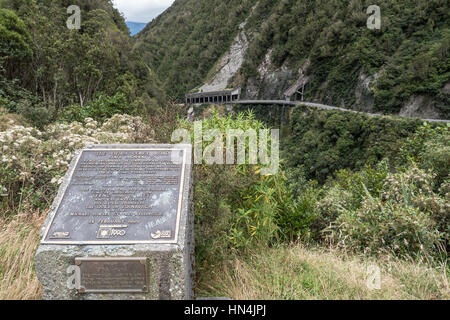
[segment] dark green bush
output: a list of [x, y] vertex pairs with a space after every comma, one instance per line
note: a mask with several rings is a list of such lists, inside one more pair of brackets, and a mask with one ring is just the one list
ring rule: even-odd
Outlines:
[[364, 114], [358, 114], [335, 111], [317, 110], [301, 106], [294, 109], [290, 121], [290, 135], [283, 141], [283, 155], [288, 168], [304, 167], [305, 179], [315, 179], [322, 183], [337, 170], [344, 169], [358, 170], [367, 165], [375, 165], [384, 158], [395, 159], [403, 142], [416, 131], [421, 122], [417, 120], [394, 118], [388, 118], [370, 117]]
[[126, 96], [122, 93], [118, 93], [113, 96], [109, 96], [105, 94], [101, 93], [92, 101], [87, 105], [82, 107], [78, 105], [73, 105], [64, 109], [62, 119], [69, 122], [75, 121], [82, 122], [87, 118], [91, 118], [97, 121], [103, 121], [115, 114], [122, 114], [137, 115], [138, 111], [132, 106], [129, 103]]
[[399, 151], [399, 155], [397, 161], [398, 165], [407, 165], [411, 163], [417, 163], [422, 169], [430, 169], [437, 173], [436, 184], [435, 188], [438, 188], [439, 186], [449, 175], [450, 165], [450, 137], [449, 133], [450, 129], [450, 124], [444, 125], [433, 126], [428, 123], [423, 123], [423, 124], [414, 135], [407, 139], [405, 143]]

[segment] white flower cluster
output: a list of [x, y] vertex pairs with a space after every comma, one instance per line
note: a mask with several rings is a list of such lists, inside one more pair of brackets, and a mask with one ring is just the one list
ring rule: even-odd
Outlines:
[[381, 194], [383, 200], [392, 200], [396, 202], [401, 202], [405, 201], [405, 197], [408, 194], [412, 196], [416, 196], [420, 194], [424, 194], [429, 195], [433, 194], [432, 187], [431, 185], [436, 175], [431, 172], [427, 172], [414, 166], [406, 171], [387, 175]]
[[21, 183], [39, 181], [44, 184], [49, 181], [53, 184], [61, 183], [62, 178], [74, 155], [75, 150], [83, 148], [87, 144], [122, 143], [151, 142], [153, 133], [148, 126], [143, 123], [141, 118], [127, 115], [116, 115], [101, 125], [92, 119], [87, 119], [85, 124], [77, 122], [69, 123], [59, 123], [48, 126], [43, 132], [33, 128], [14, 124], [13, 119], [5, 131], [0, 131], [0, 193], [7, 193], [6, 186], [14, 184], [14, 179]]

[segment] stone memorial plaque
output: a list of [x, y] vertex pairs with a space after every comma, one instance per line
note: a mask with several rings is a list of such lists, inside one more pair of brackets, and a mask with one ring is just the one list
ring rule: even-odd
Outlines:
[[143, 293], [148, 291], [147, 274], [147, 258], [75, 258], [75, 264], [80, 267], [80, 272], [77, 274], [79, 286], [78, 293], [121, 293], [128, 292]]
[[169, 148], [131, 149], [98, 149], [84, 150], [79, 154], [61, 198], [56, 208], [56, 212], [44, 233], [42, 244], [134, 244], [157, 243], [177, 243], [179, 227], [186, 159], [186, 150]]
[[84, 149], [76, 151], [40, 232], [41, 242], [35, 254], [34, 263], [36, 274], [42, 285], [42, 299], [48, 300], [171, 300], [194, 299], [194, 274], [195, 256], [192, 154], [192, 144], [106, 144], [102, 145], [86, 145]]

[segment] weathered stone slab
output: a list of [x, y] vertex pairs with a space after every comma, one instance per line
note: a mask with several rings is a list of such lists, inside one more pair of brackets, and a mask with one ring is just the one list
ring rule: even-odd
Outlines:
[[[43, 286], [43, 299], [191, 299], [193, 295], [193, 231], [191, 145], [92, 145], [76, 153], [41, 231], [41, 244], [36, 254], [35, 261], [36, 272]], [[146, 262], [143, 269], [132, 263], [133, 259]], [[93, 260], [97, 259], [99, 263], [82, 264], [83, 259]], [[88, 279], [88, 289], [78, 282]], [[101, 279], [99, 270], [103, 270], [105, 277]], [[128, 262], [116, 262], [128, 258]], [[113, 275], [115, 269], [117, 278]]]

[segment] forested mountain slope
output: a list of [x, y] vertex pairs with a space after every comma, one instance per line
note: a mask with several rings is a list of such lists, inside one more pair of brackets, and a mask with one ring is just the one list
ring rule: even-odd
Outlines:
[[145, 60], [154, 67], [157, 74], [163, 80], [166, 92], [181, 99], [186, 92], [207, 83], [226, 66], [227, 60], [232, 60], [233, 50], [229, 50], [239, 32], [239, 26], [243, 26], [248, 45], [244, 46], [245, 58], [238, 72], [230, 75], [229, 87], [243, 87], [244, 98], [275, 98], [284, 99], [286, 90], [297, 82], [306, 84], [305, 99], [355, 109], [415, 116], [449, 118], [450, 104], [450, 37], [448, 0], [419, 1], [411, 0], [376, 1], [381, 11], [381, 29], [368, 29], [367, 22], [369, 15], [366, 10], [374, 1], [350, 0], [311, 0], [307, 1], [289, 0], [176, 0], [172, 7], [146, 27], [138, 36], [137, 46], [145, 51]]
[[202, 83], [207, 74], [220, 57], [229, 48], [241, 22], [243, 22], [250, 13], [255, 0], [176, 0], [171, 7], [150, 23], [146, 27], [137, 37], [137, 47], [142, 49], [145, 61], [150, 64], [163, 82], [168, 94], [181, 99], [187, 91]]
[[87, 117], [100, 118], [110, 116], [116, 112], [135, 113], [163, 103], [164, 94], [156, 77], [137, 51], [133, 49], [133, 43], [124, 19], [109, 0], [82, 1], [78, 4], [81, 10], [81, 29], [72, 30], [68, 28], [66, 22], [70, 16], [66, 10], [73, 2], [62, 0], [44, 0], [40, 1], [14, 0], [0, 1], [0, 107], [6, 108], [10, 112], [21, 113], [38, 125], [44, 125], [56, 120], [81, 120]]

